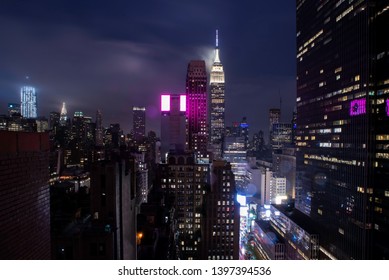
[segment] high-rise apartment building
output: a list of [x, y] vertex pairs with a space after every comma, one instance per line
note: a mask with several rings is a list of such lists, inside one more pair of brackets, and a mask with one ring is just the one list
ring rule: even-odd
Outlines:
[[133, 114], [133, 132], [134, 140], [138, 143], [142, 141], [145, 137], [146, 135], [146, 108], [144, 107], [134, 107], [132, 108]]
[[207, 125], [208, 121], [207, 116], [207, 78], [205, 61], [201, 60], [192, 60], [188, 65], [186, 80], [187, 110], [187, 146], [190, 151], [197, 151], [204, 155], [207, 151], [208, 137], [208, 132]]
[[215, 160], [211, 165], [211, 169], [210, 180], [211, 184], [210, 189], [206, 196], [205, 226], [204, 247], [203, 251], [204, 259], [223, 260], [239, 259], [239, 236], [240, 226], [239, 219], [240, 205], [236, 201], [236, 192], [234, 175], [231, 170], [231, 166], [228, 162], [221, 160]]
[[190, 259], [202, 259], [202, 251], [204, 239], [204, 228], [205, 222], [204, 218], [205, 196], [207, 188], [209, 184], [209, 173], [210, 171], [208, 163], [200, 163], [193, 153], [169, 153], [167, 162], [159, 165], [160, 181], [161, 190], [164, 194], [166, 203], [171, 203], [170, 207], [171, 221], [170, 258], [187, 260]]
[[186, 136], [186, 94], [162, 94], [161, 97], [161, 149], [162, 161], [166, 161], [166, 156], [169, 151], [179, 151], [183, 152], [185, 150]]
[[35, 88], [30, 86], [23, 86], [21, 89], [21, 107], [20, 105], [21, 115], [25, 118], [36, 118], [37, 116], [37, 98]]
[[389, 179], [389, 128], [387, 124], [389, 120], [389, 43], [387, 29], [389, 18], [389, 0], [371, 1], [367, 0], [355, 1], [313, 1], [297, 0], [297, 132], [296, 136], [297, 156], [297, 186], [296, 207], [311, 218], [319, 228], [321, 251], [321, 255], [329, 258], [350, 259], [387, 259], [389, 255], [387, 237], [389, 233], [389, 189], [387, 183]]
[[221, 63], [219, 55], [218, 34], [218, 30], [216, 30], [216, 42], [215, 55], [214, 62], [211, 69], [210, 78], [210, 97], [211, 101], [210, 112], [211, 121], [210, 126], [211, 128], [210, 133], [210, 137], [211, 143], [214, 149], [214, 154], [216, 158], [220, 158], [222, 153], [222, 144], [225, 131], [225, 79], [223, 67]]

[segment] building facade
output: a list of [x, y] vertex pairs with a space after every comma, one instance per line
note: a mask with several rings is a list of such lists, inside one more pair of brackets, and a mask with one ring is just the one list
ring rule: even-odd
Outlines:
[[144, 139], [146, 135], [146, 108], [144, 107], [134, 107], [132, 108], [133, 114], [133, 131], [134, 140], [138, 143], [139, 143], [144, 140]]
[[46, 260], [51, 259], [50, 230], [50, 202], [49, 179], [49, 138], [47, 133], [35, 133], [0, 131], [0, 172], [0, 229], [0, 259], [6, 259], [10, 260], [19, 259], [40, 259]]
[[199, 163], [193, 153], [169, 153], [167, 163], [159, 165], [160, 179], [159, 179], [161, 190], [165, 197], [165, 201], [169, 205], [171, 216], [170, 253], [169, 258], [186, 260], [191, 259], [202, 259], [203, 255], [202, 251], [204, 240], [204, 236], [205, 220], [204, 216], [205, 212], [205, 197], [207, 189], [209, 185], [209, 177], [210, 169], [208, 163]]
[[37, 116], [37, 98], [35, 88], [30, 86], [23, 86], [21, 89], [21, 102], [20, 109], [21, 115], [25, 118], [36, 118]]
[[281, 120], [281, 110], [277, 108], [273, 108], [269, 110], [269, 142], [271, 143], [272, 138], [273, 126], [275, 124], [279, 123]]
[[331, 258], [346, 259], [387, 259], [389, 255], [389, 247], [386, 240], [389, 233], [389, 191], [387, 184], [389, 177], [389, 154], [387, 150], [389, 142], [389, 131], [386, 125], [389, 119], [389, 42], [387, 34], [387, 24], [389, 20], [389, 1], [306, 1], [298, 0], [297, 5], [297, 126], [296, 136], [297, 156], [297, 187], [296, 207], [311, 218], [318, 225], [322, 249], [321, 253]]
[[223, 140], [224, 135], [225, 131], [225, 79], [223, 67], [221, 63], [219, 55], [218, 36], [218, 32], [216, 29], [216, 41], [215, 56], [210, 75], [210, 96], [211, 100], [210, 113], [211, 120], [210, 127], [211, 127], [210, 134], [210, 139], [214, 150], [214, 154], [216, 158], [220, 158], [222, 154]]
[[186, 95], [182, 94], [162, 94], [161, 97], [161, 149], [162, 161], [165, 162], [166, 160], [166, 156], [169, 151], [185, 151], [186, 135]]
[[227, 162], [222, 160], [218, 160], [212, 162], [210, 178], [211, 187], [206, 197], [205, 226], [205, 230], [203, 256], [204, 259], [220, 260], [235, 260], [239, 259], [239, 236], [240, 226], [239, 222], [240, 218], [239, 214], [240, 210], [240, 206], [236, 201], [236, 192], [234, 175], [231, 169], [231, 165]]
[[192, 60], [188, 65], [186, 80], [187, 110], [187, 146], [189, 151], [197, 151], [204, 155], [206, 154], [208, 142], [208, 130], [207, 123], [208, 125], [207, 108], [207, 77], [205, 61], [199, 60]]

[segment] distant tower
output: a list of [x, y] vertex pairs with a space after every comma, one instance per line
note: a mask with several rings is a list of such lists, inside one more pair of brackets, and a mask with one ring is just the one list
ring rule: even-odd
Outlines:
[[145, 132], [146, 114], [146, 108], [144, 107], [133, 107], [133, 128], [134, 138], [136, 141], [138, 143], [143, 140], [146, 134]]
[[60, 115], [60, 125], [62, 126], [66, 126], [67, 122], [67, 111], [65, 106], [65, 102], [63, 102], [63, 104]]
[[273, 124], [279, 123], [280, 121], [281, 114], [281, 110], [277, 108], [274, 108], [269, 110], [269, 143], [271, 142], [273, 129]]
[[219, 56], [218, 35], [218, 30], [216, 30], [216, 42], [215, 55], [214, 62], [211, 69], [210, 78], [211, 109], [211, 123], [210, 127], [211, 127], [210, 135], [211, 139], [211, 143], [214, 149], [215, 157], [220, 159], [222, 151], [222, 144], [225, 128], [225, 79], [223, 67], [220, 60]]
[[166, 154], [170, 151], [179, 151], [183, 152], [185, 148], [185, 144], [186, 136], [185, 132], [186, 116], [186, 95], [182, 94], [162, 94], [161, 97], [161, 147], [162, 159], [165, 160]]
[[188, 66], [186, 81], [187, 105], [187, 114], [188, 126], [187, 139], [188, 149], [194, 151], [198, 151], [205, 155], [207, 151], [208, 134], [207, 127], [207, 78], [205, 61], [201, 60], [191, 60]]
[[103, 133], [102, 118], [102, 114], [101, 110], [97, 110], [96, 113], [96, 122], [95, 139], [95, 145], [99, 147], [102, 147], [103, 145]]
[[244, 142], [245, 144], [244, 146], [247, 151], [249, 144], [249, 124], [247, 122], [247, 118], [245, 117], [243, 117], [242, 120], [239, 125], [239, 136], [244, 138]]
[[25, 118], [37, 118], [37, 107], [36, 92], [34, 87], [28, 86], [23, 86], [21, 89], [21, 115]]

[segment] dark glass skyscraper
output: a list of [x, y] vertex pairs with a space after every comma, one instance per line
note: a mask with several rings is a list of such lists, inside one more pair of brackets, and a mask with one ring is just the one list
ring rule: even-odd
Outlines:
[[277, 108], [273, 108], [269, 110], [269, 143], [271, 143], [272, 139], [273, 129], [273, 125], [280, 122], [281, 112], [281, 110]]
[[198, 151], [205, 155], [207, 148], [208, 141], [207, 122], [207, 81], [206, 66], [204, 60], [191, 60], [188, 66], [186, 81], [187, 107], [187, 118], [188, 122], [187, 127], [187, 141], [188, 149], [192, 151]]
[[325, 1], [297, 0], [297, 132], [296, 136], [297, 156], [297, 185], [296, 208], [310, 216], [319, 228], [321, 249], [322, 256], [344, 259], [388, 259], [389, 249], [387, 238], [389, 231], [389, 142], [389, 43], [387, 27], [389, 20], [389, 0], [373, 1]]
[[134, 138], [138, 143], [144, 139], [146, 132], [145, 134], [146, 112], [146, 108], [144, 107], [133, 107], [133, 132]]
[[225, 83], [224, 71], [219, 57], [218, 36], [218, 32], [216, 29], [216, 45], [214, 62], [211, 69], [210, 78], [210, 83], [211, 105], [210, 109], [211, 121], [210, 125], [211, 129], [210, 131], [211, 141], [214, 151], [216, 158], [220, 158], [222, 151], [222, 144], [225, 128]]

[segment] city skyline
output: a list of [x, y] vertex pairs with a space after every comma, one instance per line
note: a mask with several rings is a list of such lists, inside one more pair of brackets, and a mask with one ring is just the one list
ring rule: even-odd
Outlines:
[[[37, 6], [29, 6], [25, 0], [16, 0], [4, 11], [0, 9], [0, 37], [7, 13], [18, 11], [21, 22], [39, 22], [59, 32], [48, 33], [63, 41], [45, 46], [47, 32], [19, 37], [17, 30], [0, 49], [0, 60], [5, 57], [4, 67], [0, 69], [0, 93], [4, 84], [13, 84], [5, 78], [32, 64], [42, 76], [42, 83], [56, 87], [48, 101], [66, 97], [77, 101], [62, 100], [62, 109], [40, 114], [49, 104], [39, 100], [39, 88], [27, 74], [28, 85], [20, 85], [20, 102], [7, 100], [8, 115], [0, 110], [0, 155], [0, 211], [0, 226], [4, 250], [0, 250], [1, 259], [77, 259], [198, 260], [382, 260], [389, 259], [388, 233], [389, 229], [389, 120], [389, 39], [386, 35], [389, 21], [389, 0], [332, 1], [296, 0], [294, 4], [296, 45], [292, 56], [295, 61], [294, 94], [285, 100], [280, 87], [289, 85], [285, 80], [273, 80], [290, 66], [287, 58], [281, 71], [279, 62], [288, 46], [285, 40], [274, 47], [264, 60], [264, 49], [259, 48], [255, 31], [275, 29], [279, 19], [273, 13], [266, 20], [255, 13], [256, 3], [228, 3], [223, 6], [203, 5], [201, 0], [195, 5], [151, 0], [152, 6], [137, 3], [130, 6], [121, 0], [108, 7], [98, 0], [93, 5], [83, 2], [77, 7], [67, 2], [51, 3], [41, 0]], [[225, 19], [224, 25], [214, 29], [216, 42], [208, 52], [208, 30], [213, 23]], [[270, 97], [260, 93], [265, 80], [274, 90]], [[70, 25], [84, 31], [74, 42], [69, 29]], [[230, 17], [239, 9], [250, 7], [243, 17]], [[40, 58], [35, 47], [40, 44], [43, 48], [38, 51], [47, 54]], [[45, 3], [45, 13], [34, 9]], [[21, 45], [10, 46], [20, 39], [24, 39]], [[10, 35], [14, 27], [8, 17]], [[277, 68], [277, 75], [266, 76]], [[3, 98], [10, 97], [0, 94], [0, 108]], [[75, 88], [83, 91], [73, 96]], [[259, 26], [261, 19], [269, 25]], [[244, 24], [255, 23], [245, 30]], [[160, 91], [162, 84], [170, 87]], [[56, 79], [61, 71], [63, 80]], [[157, 17], [163, 14], [167, 21]]]
[[[255, 1], [248, 1], [242, 5], [233, 3], [221, 5], [220, 1], [209, 3], [202, 1], [194, 3], [163, 3], [157, 2], [147, 5], [140, 3], [130, 4], [120, 1], [107, 5], [100, 1], [91, 4], [62, 1], [54, 3], [42, 0], [33, 4], [16, 1], [1, 4], [0, 15], [0, 34], [5, 40], [1, 47], [0, 57], [3, 62], [0, 74], [0, 112], [6, 112], [7, 104], [17, 102], [19, 89], [25, 84], [24, 76], [30, 76], [29, 83], [37, 89], [38, 115], [48, 116], [51, 111], [60, 111], [62, 103], [66, 103], [70, 117], [76, 110], [94, 118], [96, 109], [101, 109], [105, 127], [111, 123], [120, 123], [126, 133], [131, 131], [131, 107], [136, 106], [145, 106], [147, 110], [147, 131], [154, 130], [159, 134], [159, 97], [162, 92], [184, 93], [186, 66], [189, 61], [195, 59], [205, 59], [208, 74], [214, 57], [214, 31], [219, 28], [220, 37], [221, 57], [226, 70], [226, 126], [246, 115], [252, 133], [261, 129], [267, 133], [267, 109], [279, 106], [279, 101], [282, 96], [285, 121], [291, 119], [295, 96], [295, 6], [290, 2], [280, 7], [278, 1], [263, 7]], [[202, 20], [198, 22], [198, 14], [202, 14]], [[285, 28], [291, 29], [285, 33]], [[29, 42], [28, 47], [23, 42]]]

